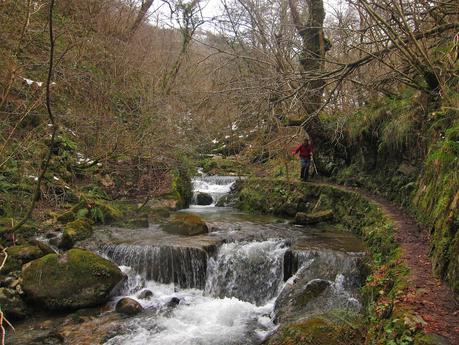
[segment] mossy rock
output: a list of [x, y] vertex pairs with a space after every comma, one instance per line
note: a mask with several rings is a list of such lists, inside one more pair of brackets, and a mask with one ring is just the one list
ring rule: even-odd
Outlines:
[[163, 230], [169, 233], [180, 235], [187, 235], [187, 236], [203, 234], [208, 232], [208, 228], [204, 221], [198, 216], [193, 214], [182, 214], [180, 213], [175, 215], [173, 219], [169, 222], [163, 225]]
[[305, 225], [316, 224], [322, 222], [329, 221], [333, 220], [334, 216], [334, 212], [331, 209], [320, 211], [309, 213], [298, 212], [295, 216], [295, 222], [296, 224]]
[[303, 321], [285, 325], [280, 328], [275, 335], [266, 341], [265, 345], [294, 345], [298, 344], [305, 345], [355, 345], [363, 343], [362, 334], [358, 329], [347, 323], [336, 323], [321, 317], [315, 317], [310, 319]]
[[143, 311], [143, 308], [140, 303], [133, 299], [128, 297], [124, 297], [118, 301], [115, 308], [116, 312], [129, 316], [133, 316]]
[[38, 246], [26, 244], [24, 245], [12, 246], [7, 248], [8, 258], [2, 271], [2, 275], [12, 271], [21, 270], [22, 265], [26, 263], [39, 258], [45, 255], [45, 254]]
[[201, 192], [196, 195], [196, 204], [199, 205], [210, 205], [213, 203], [213, 199], [211, 195], [207, 193]]
[[314, 279], [307, 283], [302, 292], [296, 298], [296, 305], [302, 306], [307, 304], [314, 299], [324, 292], [331, 284], [331, 282], [326, 280], [320, 279]]
[[74, 248], [62, 254], [50, 254], [24, 265], [22, 270], [23, 280], [22, 287], [28, 299], [34, 303], [50, 310], [72, 310], [104, 304], [108, 299], [112, 290], [124, 280], [124, 275], [116, 265], [105, 259], [86, 250]]
[[81, 241], [87, 239], [92, 235], [93, 231], [90, 221], [86, 219], [78, 219], [65, 225], [62, 240], [59, 246], [62, 248], [67, 249], [71, 248], [77, 241]]

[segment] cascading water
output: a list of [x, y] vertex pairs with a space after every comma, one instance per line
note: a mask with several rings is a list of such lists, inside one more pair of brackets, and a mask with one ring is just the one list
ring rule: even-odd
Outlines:
[[203, 289], [205, 285], [205, 277], [207, 266], [207, 253], [201, 248], [169, 246], [112, 245], [108, 245], [101, 248], [101, 253], [106, 256], [119, 265], [130, 267], [146, 281], [153, 281], [166, 284], [174, 283], [181, 288], [194, 288]]
[[[353, 293], [358, 285], [358, 257], [330, 250], [294, 250], [290, 236], [297, 230], [285, 224], [278, 227], [240, 220], [236, 226], [227, 226], [224, 230], [212, 232], [206, 238], [214, 240], [216, 236], [222, 236], [215, 248], [192, 246], [190, 237], [174, 238], [173, 244], [162, 243], [155, 245], [106, 245], [100, 249], [101, 253], [118, 264], [128, 276], [123, 295], [115, 298], [113, 303], [125, 295], [137, 300], [146, 309], [141, 314], [125, 321], [118, 334], [105, 343], [109, 345], [179, 344], [186, 345], [246, 345], [261, 344], [276, 328], [274, 320], [282, 322], [297, 312], [291, 301], [305, 300], [298, 312], [314, 314], [318, 310], [326, 311], [336, 306], [357, 310], [361, 307]], [[194, 193], [205, 192], [212, 196], [214, 205], [224, 195], [229, 192], [236, 179], [232, 177], [201, 176], [193, 179]], [[191, 211], [208, 215], [212, 213], [219, 214], [219, 208], [194, 206]], [[146, 289], [153, 293], [149, 298], [142, 297]], [[216, 223], [228, 223], [228, 218], [223, 218]], [[176, 245], [183, 240], [183, 246]], [[301, 284], [293, 284], [294, 280]], [[313, 295], [314, 299], [308, 300]]]
[[208, 269], [208, 278], [206, 284], [205, 292], [214, 297], [235, 297], [242, 300], [261, 305], [266, 303], [277, 295], [283, 283], [283, 267], [284, 255], [287, 248], [283, 241], [273, 240], [268, 241], [243, 243], [228, 243], [221, 246], [216, 257], [209, 260]]
[[201, 175], [203, 176], [194, 177], [192, 180], [193, 190], [193, 194], [192, 205], [196, 205], [196, 198], [199, 193], [205, 193], [209, 194], [212, 198], [213, 202], [208, 206], [215, 206], [221, 197], [229, 193], [232, 187], [238, 178], [234, 176], [209, 176]]

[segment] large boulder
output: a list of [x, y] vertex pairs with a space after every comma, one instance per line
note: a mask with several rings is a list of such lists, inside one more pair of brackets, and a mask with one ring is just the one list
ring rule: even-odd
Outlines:
[[68, 223], [65, 225], [64, 230], [61, 241], [59, 247], [66, 249], [72, 248], [76, 242], [84, 240], [88, 238], [92, 235], [93, 231], [90, 221], [86, 219], [79, 219]]
[[2, 311], [5, 313], [7, 318], [12, 320], [16, 320], [23, 319], [28, 315], [28, 309], [25, 303], [21, 298], [16, 290], [7, 288], [0, 288], [0, 303]]
[[135, 300], [131, 298], [126, 297], [121, 299], [117, 302], [115, 309], [118, 313], [130, 316], [133, 316], [143, 311], [143, 308], [140, 303], [139, 303]]
[[116, 265], [105, 259], [88, 251], [74, 248], [60, 255], [56, 254], [50, 254], [24, 265], [22, 270], [23, 280], [22, 287], [28, 299], [44, 308], [54, 310], [70, 310], [93, 306], [105, 303], [108, 299], [111, 291], [124, 279], [124, 275]]
[[163, 230], [169, 233], [180, 235], [188, 235], [188, 236], [201, 234], [208, 233], [208, 228], [206, 224], [198, 215], [192, 214], [178, 213], [167, 223], [163, 225]]
[[303, 225], [307, 225], [316, 224], [322, 222], [329, 221], [333, 220], [334, 216], [334, 214], [332, 210], [328, 209], [328, 210], [319, 211], [310, 213], [306, 213], [300, 212], [296, 213], [295, 218], [295, 223], [298, 224]]
[[207, 193], [201, 192], [196, 195], [196, 204], [205, 206], [206, 205], [210, 205], [213, 203], [213, 199], [211, 195]]
[[27, 245], [12, 246], [7, 248], [6, 250], [8, 254], [8, 258], [2, 271], [3, 275], [4, 274], [12, 271], [21, 270], [22, 265], [28, 262], [39, 258], [45, 255], [45, 253], [38, 246], [26, 244]]

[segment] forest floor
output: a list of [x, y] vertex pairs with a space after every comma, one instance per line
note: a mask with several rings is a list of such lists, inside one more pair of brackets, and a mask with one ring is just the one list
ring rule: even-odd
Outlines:
[[388, 218], [392, 220], [396, 228], [395, 238], [402, 248], [402, 259], [410, 271], [408, 278], [409, 285], [406, 295], [401, 299], [400, 303], [414, 311], [425, 321], [423, 328], [426, 333], [432, 333], [440, 335], [448, 339], [452, 345], [459, 345], [459, 304], [454, 293], [437, 277], [433, 276], [431, 262], [429, 256], [429, 231], [410, 216], [400, 207], [395, 205], [384, 198], [370, 193], [364, 190], [336, 185], [331, 186], [344, 190], [357, 192], [378, 206]]

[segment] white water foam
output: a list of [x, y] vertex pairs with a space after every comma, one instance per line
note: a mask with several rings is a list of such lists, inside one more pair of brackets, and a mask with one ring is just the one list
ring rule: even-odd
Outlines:
[[204, 207], [195, 205], [196, 195], [199, 193], [206, 193], [212, 196], [213, 201], [212, 204], [206, 207], [214, 207], [221, 197], [229, 193], [237, 178], [232, 176], [199, 176], [192, 179], [193, 193], [194, 193], [191, 207]]
[[[150, 300], [138, 299], [135, 294], [128, 296], [137, 300], [146, 310], [143, 317], [131, 319], [124, 334], [118, 335], [106, 342], [107, 345], [119, 345], [123, 344], [142, 345], [162, 345], [166, 344], [195, 345], [229, 345], [258, 344], [276, 328], [271, 320], [274, 300], [262, 306], [256, 306], [233, 297], [215, 298], [204, 296], [202, 290], [192, 289], [175, 291], [174, 286], [151, 282], [147, 282], [145, 286], [155, 294]], [[173, 296], [180, 299], [179, 305], [172, 309], [166, 306]]]
[[221, 297], [225, 296], [234, 297], [259, 305], [263, 305], [269, 300], [277, 296], [283, 284], [283, 271], [284, 255], [287, 248], [283, 241], [275, 240], [257, 242], [236, 242], [223, 244], [219, 249], [216, 257], [209, 259], [207, 270], [207, 279], [205, 291], [209, 294], [213, 296]]

